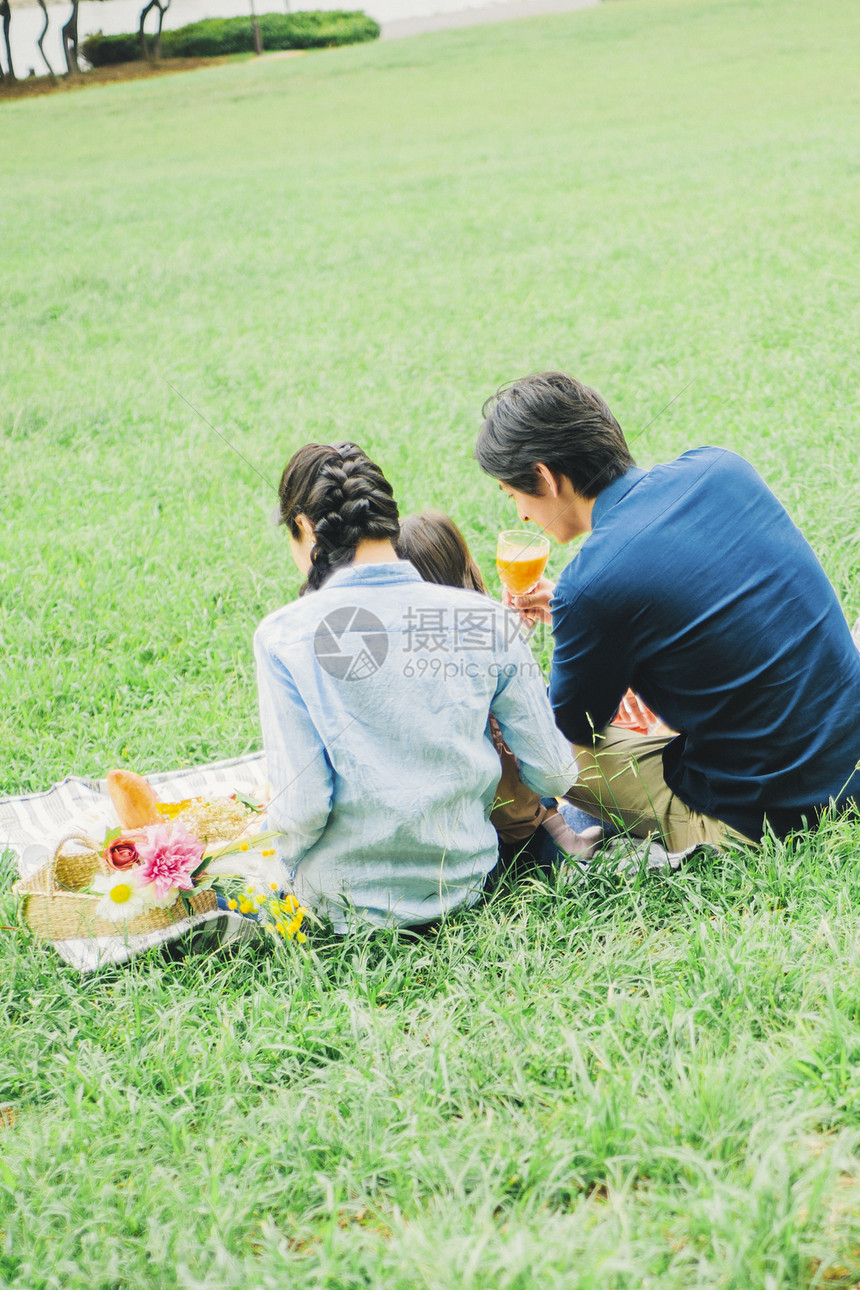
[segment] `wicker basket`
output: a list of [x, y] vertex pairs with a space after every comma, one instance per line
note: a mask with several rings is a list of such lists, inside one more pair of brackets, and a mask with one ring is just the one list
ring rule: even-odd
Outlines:
[[[154, 908], [127, 922], [117, 922], [98, 917], [95, 911], [103, 898], [102, 894], [84, 891], [96, 874], [110, 872], [94, 843], [81, 835], [70, 835], [59, 842], [52, 859], [29, 877], [16, 883], [12, 891], [23, 898], [22, 916], [37, 937], [53, 941], [143, 934], [168, 928], [190, 916], [185, 902], [180, 896], [170, 908]], [[205, 890], [191, 895], [189, 902], [195, 914], [205, 913], [218, 907], [214, 891]]]

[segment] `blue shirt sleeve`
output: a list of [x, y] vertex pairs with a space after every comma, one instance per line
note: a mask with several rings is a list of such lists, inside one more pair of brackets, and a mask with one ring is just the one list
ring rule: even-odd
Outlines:
[[617, 630], [607, 632], [584, 596], [580, 595], [571, 603], [560, 586], [551, 602], [554, 648], [550, 679], [549, 694], [557, 725], [572, 743], [590, 746], [595, 735], [611, 722], [630, 683], [632, 664], [629, 654], [629, 634]]
[[333, 790], [332, 773], [322, 740], [287, 668], [269, 649], [258, 631], [254, 639], [261, 723], [272, 795], [268, 813], [269, 824], [284, 835], [278, 847], [279, 859], [290, 868], [295, 866], [307, 850], [317, 842], [324, 830], [330, 814]]
[[547, 698], [543, 675], [526, 642], [518, 638], [507, 645], [499, 666], [497, 687], [490, 709], [498, 723], [506, 743], [517, 760], [521, 779], [526, 786], [543, 795], [562, 796], [577, 780], [577, 768], [572, 749], [555, 723]]

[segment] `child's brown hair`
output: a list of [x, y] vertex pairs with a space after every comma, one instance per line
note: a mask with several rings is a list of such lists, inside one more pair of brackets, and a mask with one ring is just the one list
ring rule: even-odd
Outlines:
[[400, 535], [395, 544], [399, 555], [413, 564], [424, 580], [433, 583], [472, 590], [487, 594], [486, 586], [464, 538], [456, 524], [444, 512], [428, 511], [406, 517], [401, 523]]

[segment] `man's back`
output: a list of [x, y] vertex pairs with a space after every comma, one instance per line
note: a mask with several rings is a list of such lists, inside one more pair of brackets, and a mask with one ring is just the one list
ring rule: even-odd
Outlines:
[[559, 726], [572, 742], [587, 743], [611, 718], [626, 687], [630, 685], [681, 735], [666, 748], [665, 780], [684, 802], [698, 811], [721, 819], [748, 836], [759, 836], [764, 814], [779, 833], [801, 824], [801, 817], [849, 788], [860, 794], [860, 658], [835, 594], [808, 543], [752, 467], [731, 452], [706, 447], [646, 473], [634, 468], [596, 497], [592, 534], [560, 578], [552, 605], [555, 642], [551, 694]]

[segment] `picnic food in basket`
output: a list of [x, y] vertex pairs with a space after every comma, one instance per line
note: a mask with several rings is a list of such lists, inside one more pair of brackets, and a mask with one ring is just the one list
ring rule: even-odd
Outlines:
[[152, 788], [144, 778], [134, 772], [120, 769], [113, 769], [107, 774], [106, 783], [111, 799], [119, 817], [120, 825], [125, 829], [134, 829], [158, 822], [159, 818], [156, 796]]
[[[167, 928], [186, 918], [217, 908], [217, 891], [229, 898], [235, 885], [241, 900], [229, 899], [231, 909], [246, 903], [271, 930], [284, 927], [277, 880], [267, 883], [265, 894], [255, 893], [250, 905], [246, 885], [249, 860], [274, 857], [276, 833], [259, 831], [261, 807], [236, 794], [215, 799], [193, 798], [177, 803], [160, 803], [146, 779], [130, 771], [111, 770], [105, 781], [120, 823], [98, 841], [79, 831], [60, 839], [49, 862], [14, 887], [23, 898], [23, 916], [36, 936], [54, 941], [145, 933]], [[297, 933], [304, 911], [291, 911], [289, 939]], [[217, 861], [217, 874], [209, 869]]]

